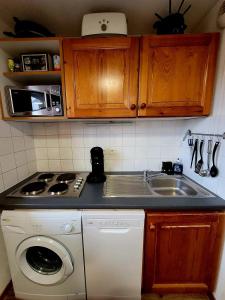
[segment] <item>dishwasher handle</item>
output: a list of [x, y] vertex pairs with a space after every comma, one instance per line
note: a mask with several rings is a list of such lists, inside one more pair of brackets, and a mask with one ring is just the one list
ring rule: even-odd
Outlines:
[[100, 233], [104, 233], [117, 234], [125, 234], [129, 232], [131, 230], [128, 228], [99, 228]]

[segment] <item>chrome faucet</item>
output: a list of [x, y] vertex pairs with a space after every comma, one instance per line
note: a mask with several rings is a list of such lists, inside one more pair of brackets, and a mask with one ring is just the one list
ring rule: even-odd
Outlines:
[[157, 173], [150, 170], [144, 170], [144, 181], [147, 182], [151, 181], [152, 178], [157, 177], [167, 176], [167, 174], [161, 172], [157, 172]]

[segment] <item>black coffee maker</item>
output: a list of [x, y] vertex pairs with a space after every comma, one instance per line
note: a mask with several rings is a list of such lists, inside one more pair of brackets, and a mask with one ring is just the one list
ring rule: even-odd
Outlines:
[[90, 150], [91, 155], [92, 171], [88, 176], [87, 179], [87, 182], [92, 183], [98, 183], [105, 182], [106, 178], [106, 177], [104, 174], [104, 158], [103, 149], [100, 147], [95, 147]]

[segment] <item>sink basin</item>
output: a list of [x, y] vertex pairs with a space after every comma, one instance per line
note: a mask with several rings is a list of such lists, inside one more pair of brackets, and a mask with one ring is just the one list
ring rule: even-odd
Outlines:
[[161, 177], [159, 178], [154, 178], [149, 182], [150, 186], [153, 190], [155, 192], [160, 195], [167, 196], [195, 196], [199, 193], [196, 190], [186, 183], [182, 179], [176, 178], [165, 178]]
[[141, 198], [145, 197], [152, 198], [172, 197], [176, 198], [183, 197], [197, 198], [214, 197], [213, 195], [203, 188], [196, 183], [195, 183], [184, 176], [156, 176], [147, 181], [149, 182], [144, 181], [144, 176], [140, 175], [108, 175], [105, 184], [104, 182], [103, 197], [110, 197], [133, 198], [131, 197]]

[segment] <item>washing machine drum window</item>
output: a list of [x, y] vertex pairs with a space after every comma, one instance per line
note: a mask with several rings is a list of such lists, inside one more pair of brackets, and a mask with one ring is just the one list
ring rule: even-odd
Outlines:
[[26, 259], [31, 268], [36, 271], [42, 274], [48, 275], [57, 273], [61, 268], [62, 266], [62, 261], [58, 255], [54, 252], [51, 250], [47, 248], [38, 246], [34, 246], [29, 248], [26, 253]]
[[18, 246], [16, 253], [16, 257], [17, 263], [19, 268], [26, 277], [32, 281], [39, 284], [46, 285], [52, 285], [60, 283], [70, 276], [74, 270], [73, 262], [72, 261], [70, 255], [64, 246], [58, 242], [50, 238], [42, 236], [35, 236], [37, 237], [32, 237], [25, 240]]

